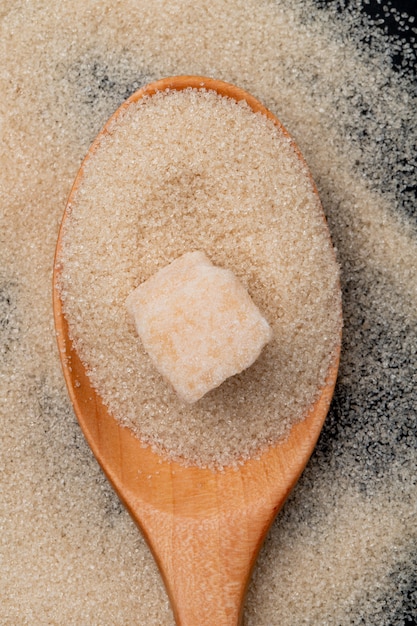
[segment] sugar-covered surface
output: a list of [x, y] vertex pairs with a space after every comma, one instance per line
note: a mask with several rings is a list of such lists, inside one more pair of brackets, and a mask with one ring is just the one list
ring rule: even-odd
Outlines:
[[[339, 272], [319, 201], [308, 172], [287, 135], [264, 116], [253, 113], [249, 106], [207, 91], [191, 90], [162, 92], [133, 104], [110, 129], [84, 167], [83, 177], [72, 200], [62, 239], [60, 289], [71, 336], [97, 391], [116, 418], [133, 429], [142, 441], [182, 462], [214, 467], [243, 461], [288, 434], [291, 425], [303, 419], [321, 388], [341, 335]], [[203, 250], [215, 264], [234, 272], [272, 327], [273, 337], [252, 367], [224, 382], [191, 406], [184, 403], [158, 372], [136, 335], [125, 306], [126, 297], [135, 288], [178, 257], [194, 250]]]
[[[316, 180], [341, 263], [345, 321], [342, 363], [335, 399], [317, 449], [302, 478], [270, 532], [255, 569], [245, 609], [245, 625], [410, 625], [417, 612], [416, 495], [416, 234], [414, 185], [416, 124], [414, 87], [410, 76], [415, 58], [415, 16], [393, 8], [389, 1], [379, 5], [378, 23], [369, 25], [359, 12], [360, 2], [326, 4], [326, 8], [304, 2], [176, 1], [76, 2], [59, 5], [34, 0], [1, 4], [1, 119], [0, 372], [1, 396], [0, 623], [5, 624], [174, 624], [164, 591], [147, 547], [99, 471], [81, 435], [68, 403], [56, 352], [52, 320], [50, 286], [53, 254], [59, 224], [71, 184], [91, 140], [123, 98], [149, 79], [181, 73], [209, 74], [241, 85], [267, 104], [294, 135]], [[389, 40], [382, 30], [384, 14], [398, 27], [402, 40]]]

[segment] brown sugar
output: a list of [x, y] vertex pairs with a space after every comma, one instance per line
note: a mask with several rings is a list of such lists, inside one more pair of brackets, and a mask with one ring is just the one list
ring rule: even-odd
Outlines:
[[[147, 81], [179, 74], [209, 75], [239, 85], [264, 102], [296, 139], [316, 182], [338, 254], [343, 291], [344, 337], [340, 374], [334, 402], [314, 456], [269, 534], [255, 568], [244, 612], [244, 626], [401, 626], [413, 623], [416, 613], [416, 497], [417, 247], [414, 194], [417, 130], [415, 88], [415, 16], [404, 17], [391, 1], [312, 2], [308, 0], [115, 0], [56, 2], [48, 0], [2, 0], [0, 8], [0, 495], [0, 623], [5, 626], [28, 625], [173, 626], [174, 622], [164, 587], [146, 543], [111, 489], [88, 448], [73, 415], [60, 368], [52, 320], [51, 274], [58, 229], [74, 177], [93, 138], [124, 99]], [[240, 258], [248, 245], [256, 245], [260, 222], [252, 234], [241, 230], [242, 220], [229, 213], [223, 224], [228, 234], [207, 252], [214, 263], [229, 267], [227, 250], [218, 253], [232, 235]], [[240, 274], [233, 268], [269, 321], [266, 307], [285, 305], [271, 301], [269, 285], [258, 282], [249, 262]], [[153, 258], [136, 259], [128, 276], [129, 289], [148, 276], [171, 260], [162, 245]], [[411, 36], [409, 44], [384, 34], [382, 26], [369, 20], [360, 8], [373, 6]], [[128, 237], [134, 232], [145, 240], [159, 218], [150, 211], [140, 233], [136, 222], [127, 224]], [[270, 257], [256, 248], [255, 253], [276, 269], [286, 261], [277, 245]], [[256, 363], [269, 373], [270, 343]], [[198, 176], [187, 175], [195, 195], [205, 194]], [[203, 220], [191, 207], [181, 223]], [[204, 249], [204, 240], [217, 229], [213, 223], [195, 249]], [[247, 395], [239, 400], [244, 404], [253, 389], [244, 374]], [[218, 417], [213, 407], [209, 417], [215, 429]], [[105, 321], [114, 332], [118, 319]], [[175, 174], [165, 181], [175, 190]], [[282, 363], [290, 349], [283, 343]], [[172, 437], [174, 427], [160, 438]]]
[[[308, 172], [286, 135], [264, 116], [255, 113], [246, 105], [206, 90], [163, 91], [132, 104], [111, 129], [87, 163], [66, 222], [63, 241], [61, 286], [64, 308], [74, 342], [96, 388], [115, 417], [132, 428], [142, 441], [183, 462], [215, 467], [243, 461], [287, 434], [291, 425], [303, 418], [324, 381], [341, 328], [338, 269], [319, 201]], [[190, 408], [184, 405], [156, 371], [137, 338], [125, 308], [125, 300], [132, 289], [169, 263], [190, 250], [203, 250], [215, 264], [229, 269], [242, 281], [270, 324], [274, 337], [251, 368], [229, 379]]]

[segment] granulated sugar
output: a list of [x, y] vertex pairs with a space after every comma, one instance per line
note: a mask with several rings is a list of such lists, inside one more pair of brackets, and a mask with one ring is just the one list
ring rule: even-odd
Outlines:
[[[253, 113], [249, 107], [208, 91], [189, 90], [162, 92], [131, 105], [87, 162], [65, 226], [60, 263], [62, 268], [61, 287], [65, 312], [76, 347], [100, 396], [118, 420], [132, 427], [141, 440], [183, 462], [220, 467], [250, 457], [288, 433], [290, 426], [304, 417], [322, 385], [340, 336], [340, 312], [338, 270], [318, 198], [307, 171], [287, 137], [265, 117]], [[215, 264], [230, 270], [242, 281], [272, 327], [273, 338], [252, 367], [222, 384], [191, 407], [179, 400], [147, 356], [126, 311], [125, 302], [131, 290], [184, 253], [203, 249]]]
[[[270, 107], [295, 138], [315, 179], [338, 253], [344, 301], [344, 345], [336, 395], [316, 451], [292, 495], [270, 531], [254, 572], [245, 608], [244, 626], [404, 625], [416, 619], [416, 408], [417, 280], [415, 262], [417, 252], [414, 192], [416, 109], [413, 73], [416, 21], [387, 2], [341, 2], [312, 4], [309, 0], [211, 0], [138, 0], [58, 3], [30, 0], [23, 2], [3, 2], [0, 11], [0, 118], [1, 122], [0, 165], [1, 228], [0, 233], [0, 404], [1, 408], [0, 623], [9, 626], [24, 624], [76, 624], [173, 626], [173, 619], [159, 574], [144, 541], [99, 471], [73, 416], [62, 379], [52, 323], [51, 280], [54, 249], [59, 225], [71, 185], [91, 141], [122, 100], [145, 82], [168, 75], [199, 74], [226, 80], [246, 89]], [[409, 37], [408, 44], [388, 37], [377, 23], [369, 23], [361, 10], [371, 7]]]

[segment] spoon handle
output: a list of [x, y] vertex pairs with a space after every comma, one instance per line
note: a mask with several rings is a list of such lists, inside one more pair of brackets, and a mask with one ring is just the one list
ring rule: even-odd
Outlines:
[[[141, 527], [153, 552], [164, 580], [178, 626], [236, 626], [240, 623], [243, 601], [252, 566], [269, 524], [265, 511], [245, 511], [243, 483], [240, 488], [241, 494], [227, 494], [238, 507], [229, 511], [217, 498], [222, 496], [215, 474], [201, 488], [205, 495], [208, 510], [218, 508], [206, 517], [200, 516], [197, 508], [192, 516], [177, 515], [174, 497], [172, 513], [157, 511], [151, 507], [140, 512]], [[175, 493], [175, 475], [173, 487]], [[183, 500], [179, 508], [183, 508]]]

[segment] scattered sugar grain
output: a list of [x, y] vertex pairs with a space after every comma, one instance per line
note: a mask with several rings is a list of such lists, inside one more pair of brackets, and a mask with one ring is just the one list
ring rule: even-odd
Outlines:
[[[416, 312], [415, 279], [416, 240], [414, 182], [416, 125], [415, 85], [408, 79], [415, 66], [415, 22], [410, 21], [410, 46], [389, 38], [359, 16], [360, 1], [327, 3], [324, 10], [307, 0], [276, 1], [170, 0], [162, 3], [139, 0], [57, 3], [32, 0], [25, 2], [3, 2], [0, 10], [1, 112], [0, 344], [5, 350], [0, 359], [1, 462], [0, 553], [0, 622], [5, 625], [99, 623], [105, 626], [174, 625], [158, 573], [146, 546], [96, 466], [71, 413], [56, 352], [50, 301], [51, 268], [57, 230], [73, 179], [88, 146], [117, 105], [144, 80], [182, 73], [209, 75], [242, 85], [271, 108], [296, 138], [317, 183], [341, 263], [345, 325], [341, 375], [332, 410], [318, 448], [294, 493], [268, 535], [249, 592], [244, 621], [247, 626], [308, 624], [402, 626], [415, 620], [417, 609], [415, 598], [417, 564], [415, 523], [416, 483]], [[403, 67], [399, 73], [391, 71], [392, 62]], [[383, 5], [395, 11], [389, 0]]]

